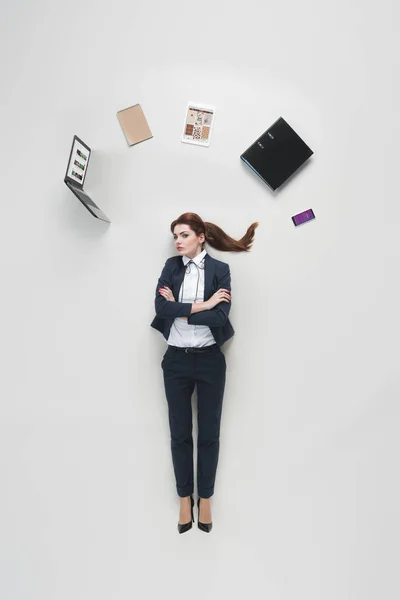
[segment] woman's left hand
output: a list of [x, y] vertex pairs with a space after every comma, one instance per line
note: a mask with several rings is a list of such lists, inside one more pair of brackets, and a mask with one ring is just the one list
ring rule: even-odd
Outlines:
[[165, 287], [159, 289], [159, 293], [168, 301], [175, 302], [175, 299], [171, 290], [167, 286], [163, 286]]

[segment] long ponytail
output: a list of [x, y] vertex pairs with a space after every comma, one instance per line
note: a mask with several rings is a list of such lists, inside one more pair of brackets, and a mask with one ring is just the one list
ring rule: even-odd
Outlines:
[[192, 230], [199, 236], [201, 233], [205, 233], [205, 240], [209, 245], [218, 250], [236, 252], [249, 251], [254, 240], [255, 230], [260, 223], [255, 222], [250, 225], [242, 238], [238, 240], [236, 240], [227, 234], [218, 226], [211, 222], [205, 222], [195, 213], [188, 212], [183, 214], [171, 223], [170, 229], [173, 234], [176, 224], [184, 224], [189, 225]]

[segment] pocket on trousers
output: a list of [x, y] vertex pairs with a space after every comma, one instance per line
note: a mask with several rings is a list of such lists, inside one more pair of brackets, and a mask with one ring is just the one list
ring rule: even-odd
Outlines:
[[163, 356], [161, 363], [161, 367], [163, 367], [164, 364], [168, 354], [169, 354], [169, 348], [167, 348], [167, 349]]
[[222, 358], [223, 362], [226, 368], [226, 361], [224, 353], [220, 350], [220, 354]]

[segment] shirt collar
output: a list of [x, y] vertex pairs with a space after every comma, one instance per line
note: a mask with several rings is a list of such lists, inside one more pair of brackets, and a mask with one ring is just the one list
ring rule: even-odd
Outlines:
[[187, 265], [190, 260], [193, 260], [194, 264], [195, 263], [198, 267], [203, 260], [204, 260], [205, 256], [207, 253], [208, 252], [204, 249], [201, 253], [198, 254], [195, 258], [191, 259], [187, 257], [188, 256], [182, 256], [182, 259], [185, 266]]

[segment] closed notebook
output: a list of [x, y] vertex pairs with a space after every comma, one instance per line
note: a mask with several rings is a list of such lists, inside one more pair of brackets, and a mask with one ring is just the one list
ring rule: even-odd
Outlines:
[[240, 157], [272, 190], [276, 190], [291, 176], [312, 156], [313, 152], [300, 137], [284, 119], [281, 117], [273, 123], [271, 127], [248, 148]]
[[153, 137], [145, 116], [140, 104], [135, 105], [117, 112], [117, 116], [129, 146], [142, 142]]

